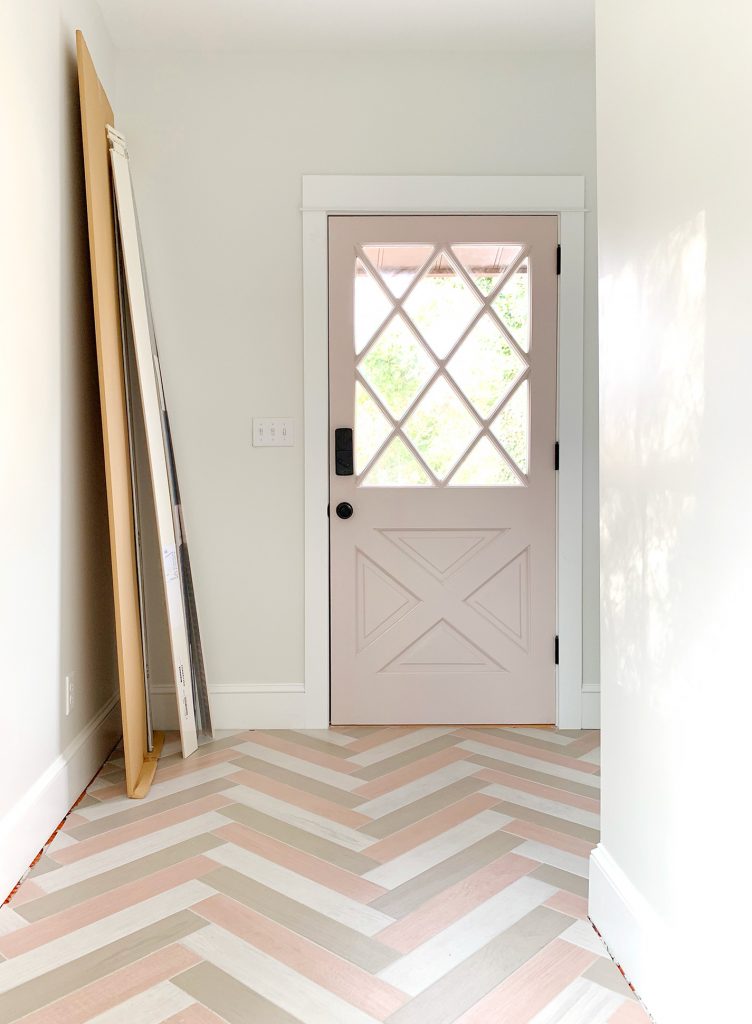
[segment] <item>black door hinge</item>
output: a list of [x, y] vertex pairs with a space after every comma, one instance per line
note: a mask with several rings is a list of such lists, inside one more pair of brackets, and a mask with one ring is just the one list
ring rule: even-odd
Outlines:
[[559, 471], [560, 461], [560, 446], [558, 441], [555, 442], [554, 463], [554, 467], [555, 471]]
[[559, 244], [557, 245], [556, 264], [556, 271], [557, 275], [561, 275], [561, 245]]
[[559, 665], [559, 637], [560, 636], [556, 635], [555, 640], [555, 665]]

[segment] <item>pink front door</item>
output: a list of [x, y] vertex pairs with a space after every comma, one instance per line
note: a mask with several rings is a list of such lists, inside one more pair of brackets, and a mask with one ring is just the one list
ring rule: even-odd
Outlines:
[[329, 218], [330, 379], [331, 718], [333, 723], [551, 723], [555, 717], [556, 479], [555, 475], [557, 319], [556, 216], [392, 216]]

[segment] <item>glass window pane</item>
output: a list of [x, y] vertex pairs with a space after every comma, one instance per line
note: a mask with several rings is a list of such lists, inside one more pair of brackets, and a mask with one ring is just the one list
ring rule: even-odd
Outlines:
[[382, 288], [376, 282], [360, 260], [356, 259], [354, 281], [354, 342], [356, 352], [360, 352], [371, 338], [379, 326], [384, 321], [392, 307]]
[[490, 316], [485, 314], [448, 363], [448, 369], [466, 396], [485, 419], [490, 415], [524, 370], [524, 365], [507, 338]]
[[396, 437], [388, 446], [365, 477], [362, 486], [425, 486], [431, 484], [431, 479], [401, 438]]
[[527, 474], [529, 465], [529, 392], [528, 381], [525, 380], [501, 410], [491, 426], [491, 430], [522, 471]]
[[449, 486], [519, 486], [520, 482], [518, 478], [512, 471], [497, 449], [487, 437], [483, 437], [458, 469], [449, 482]]
[[365, 245], [363, 250], [368, 259], [384, 280], [393, 295], [399, 298], [404, 294], [418, 272], [429, 258], [434, 247], [428, 244], [402, 245]]
[[530, 307], [530, 283], [529, 260], [525, 258], [492, 302], [492, 307], [500, 317], [504, 325], [524, 351], [529, 351]]
[[440, 377], [420, 401], [406, 422], [405, 432], [435, 474], [442, 479], [446, 476], [467, 449], [479, 431], [479, 426], [444, 377]]
[[358, 364], [359, 371], [395, 418], [401, 417], [419, 390], [424, 385], [436, 368], [435, 363], [400, 316], [395, 316], [378, 339]]
[[490, 244], [465, 244], [452, 246], [453, 251], [482, 293], [487, 296], [493, 291], [501, 277], [518, 256], [522, 247], [518, 245]]
[[358, 475], [363, 471], [375, 453], [386, 438], [392, 428], [389, 422], [360, 382], [356, 382], [355, 395], [355, 425], [354, 436], [355, 458], [355, 470]]
[[415, 287], [406, 300], [405, 309], [435, 353], [441, 358], [445, 357], [456, 342], [480, 307], [480, 302], [456, 273], [445, 256], [440, 256], [428, 272]]

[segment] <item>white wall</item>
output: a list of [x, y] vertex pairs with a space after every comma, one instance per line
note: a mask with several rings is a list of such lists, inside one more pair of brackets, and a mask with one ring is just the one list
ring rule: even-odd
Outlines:
[[[215, 718], [222, 727], [258, 724], [256, 687], [274, 688], [303, 682], [303, 449], [253, 449], [250, 442], [253, 415], [302, 416], [302, 338], [300, 185], [303, 173], [486, 174], [586, 174], [589, 208], [595, 208], [593, 59], [590, 55], [388, 54], [149, 55], [122, 54], [118, 83], [120, 123], [128, 139], [190, 543], [210, 683], [234, 693], [214, 693]], [[597, 452], [597, 364], [595, 328], [595, 223], [589, 214], [586, 360], [585, 681], [598, 685]], [[174, 703], [157, 665], [158, 719]]]
[[[0, 177], [0, 652], [0, 900], [6, 895], [98, 767], [117, 735], [116, 675], [113, 611], [92, 309], [75, 56], [75, 28], [83, 28], [104, 81], [111, 87], [114, 53], [94, 3], [89, 0], [4, 0], [0, 9], [0, 102], [2, 131]], [[69, 717], [64, 714], [63, 678], [74, 671], [75, 704]]]
[[750, 441], [752, 434], [752, 321], [749, 308], [752, 157], [748, 120], [752, 107], [751, 8], [729, 0], [718, 3], [598, 0], [596, 49], [601, 327], [601, 482], [604, 805], [602, 846], [595, 857], [591, 909], [593, 918], [660, 1024], [742, 1020], [749, 1018], [748, 971], [749, 768], [751, 563], [752, 559]]

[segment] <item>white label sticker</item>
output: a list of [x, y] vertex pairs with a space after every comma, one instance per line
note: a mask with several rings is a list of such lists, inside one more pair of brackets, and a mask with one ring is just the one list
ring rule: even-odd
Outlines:
[[168, 581], [174, 580], [178, 578], [178, 566], [176, 549], [174, 545], [163, 548], [163, 560], [165, 579]]

